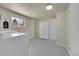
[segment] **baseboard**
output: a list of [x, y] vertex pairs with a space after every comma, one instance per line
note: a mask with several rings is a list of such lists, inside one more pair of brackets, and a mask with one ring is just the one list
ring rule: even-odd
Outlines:
[[49, 39], [39, 38], [42, 40], [47, 40]]
[[48, 39], [51, 40], [57, 40], [55, 39]]
[[71, 54], [69, 50], [69, 47], [67, 45], [59, 43], [55, 44], [62, 47], [65, 47], [69, 55], [70, 57], [71, 55]]
[[58, 43], [56, 45], [67, 48], [68, 46], [64, 44]]

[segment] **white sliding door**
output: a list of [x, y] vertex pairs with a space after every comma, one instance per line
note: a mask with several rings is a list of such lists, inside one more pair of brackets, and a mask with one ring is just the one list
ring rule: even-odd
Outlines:
[[56, 19], [52, 19], [54, 20], [49, 20], [49, 24], [48, 22], [49, 26], [49, 39], [54, 40], [56, 40]]

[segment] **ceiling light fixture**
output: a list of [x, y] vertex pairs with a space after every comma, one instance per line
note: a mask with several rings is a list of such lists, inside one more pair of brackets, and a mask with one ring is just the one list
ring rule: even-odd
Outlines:
[[52, 10], [53, 9], [53, 5], [47, 5], [46, 8], [46, 10]]

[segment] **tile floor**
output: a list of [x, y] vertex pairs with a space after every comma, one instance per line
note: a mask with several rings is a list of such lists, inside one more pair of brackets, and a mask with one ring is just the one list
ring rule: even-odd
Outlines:
[[56, 45], [56, 41], [52, 40], [47, 40], [37, 39], [33, 39], [29, 41], [29, 50], [28, 48], [29, 52], [28, 50], [29, 54], [27, 55], [32, 56], [68, 56], [69, 55], [66, 49], [67, 48], [61, 47]]
[[[66, 48], [62, 47], [56, 45], [56, 41], [52, 40], [45, 40], [39, 39], [25, 40], [21, 40], [24, 38], [19, 38], [19, 37], [15, 39], [12, 39], [8, 40], [10, 39], [6, 40], [8, 39], [4, 40], [0, 40], [0, 56], [68, 56], [68, 52], [67, 52]], [[16, 40], [17, 39], [19, 40]], [[27, 42], [26, 43], [26, 41], [27, 41]]]

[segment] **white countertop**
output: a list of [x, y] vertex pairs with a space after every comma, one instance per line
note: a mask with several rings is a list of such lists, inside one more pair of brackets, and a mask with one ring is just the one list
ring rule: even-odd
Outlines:
[[26, 35], [26, 33], [19, 32], [15, 31], [10, 31], [12, 30], [8, 31], [1, 31], [0, 33], [0, 37], [3, 39], [16, 37]]

